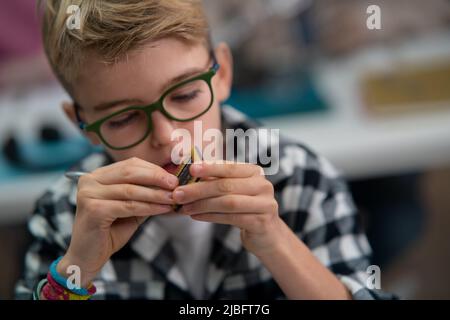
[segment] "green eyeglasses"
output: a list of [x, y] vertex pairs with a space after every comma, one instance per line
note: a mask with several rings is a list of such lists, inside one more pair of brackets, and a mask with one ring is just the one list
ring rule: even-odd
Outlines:
[[212, 53], [213, 66], [206, 72], [183, 81], [171, 87], [164, 92], [158, 101], [146, 106], [132, 106], [114, 113], [106, 117], [89, 124], [83, 122], [79, 114], [79, 107], [75, 106], [76, 115], [81, 129], [87, 132], [93, 132], [99, 137], [103, 144], [112, 149], [117, 150], [123, 150], [136, 146], [147, 138], [152, 130], [152, 125], [151, 114], [155, 111], [159, 111], [169, 119], [181, 122], [186, 122], [191, 121], [205, 114], [211, 107], [214, 100], [214, 96], [211, 83], [213, 77], [217, 72], [220, 66]]

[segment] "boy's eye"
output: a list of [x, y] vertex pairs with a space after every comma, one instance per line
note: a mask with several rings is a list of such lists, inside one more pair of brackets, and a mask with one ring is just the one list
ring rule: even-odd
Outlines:
[[132, 123], [133, 121], [138, 119], [140, 116], [140, 112], [138, 111], [131, 111], [133, 112], [128, 112], [124, 114], [121, 114], [109, 120], [108, 120], [107, 124], [109, 128], [114, 129], [116, 128], [120, 128]]
[[187, 93], [179, 94], [176, 93], [171, 96], [171, 100], [174, 102], [184, 102], [189, 101], [196, 98], [199, 94], [202, 91], [197, 89], [197, 90], [192, 91]]

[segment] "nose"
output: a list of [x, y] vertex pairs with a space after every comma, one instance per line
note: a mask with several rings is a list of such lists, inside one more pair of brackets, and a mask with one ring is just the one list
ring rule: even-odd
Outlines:
[[171, 119], [166, 118], [160, 111], [156, 111], [151, 114], [152, 127], [153, 126], [150, 142], [153, 148], [159, 148], [172, 143], [171, 138], [171, 134], [174, 129]]

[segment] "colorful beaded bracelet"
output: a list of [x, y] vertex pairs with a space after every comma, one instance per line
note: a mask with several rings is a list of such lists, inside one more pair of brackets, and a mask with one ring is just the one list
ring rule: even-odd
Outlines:
[[95, 294], [95, 286], [92, 285], [94, 284], [89, 285], [88, 288], [68, 288], [67, 282], [68, 280], [58, 273], [56, 269], [59, 262], [61, 261], [62, 257], [60, 257], [57, 259], [51, 264], [49, 273], [51, 277], [58, 284], [69, 291], [79, 296], [91, 296], [94, 292]]

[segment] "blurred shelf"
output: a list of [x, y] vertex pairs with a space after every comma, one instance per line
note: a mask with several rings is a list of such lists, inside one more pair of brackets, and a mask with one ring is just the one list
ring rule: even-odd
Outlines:
[[279, 128], [281, 133], [305, 143], [321, 154], [329, 158], [341, 171], [346, 176], [352, 178], [365, 178], [378, 175], [387, 175], [416, 170], [421, 170], [450, 162], [450, 102], [442, 108], [393, 116], [376, 117], [367, 114], [360, 97], [360, 80], [364, 72], [368, 71], [392, 68], [400, 63], [427, 63], [441, 60], [450, 61], [450, 32], [444, 32], [385, 47], [372, 47], [344, 59], [336, 60], [320, 59], [315, 66], [316, 82], [322, 95], [331, 107], [330, 112], [313, 115], [294, 115], [265, 118], [262, 122], [272, 128]]

